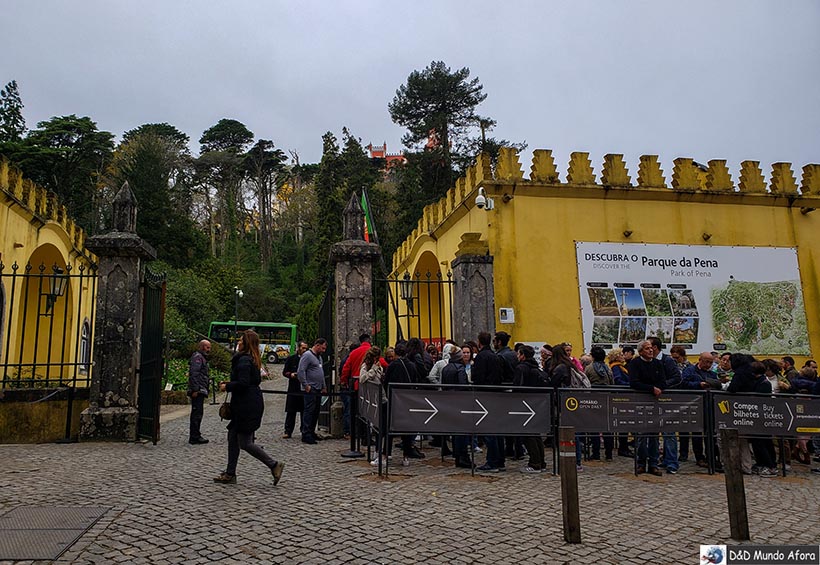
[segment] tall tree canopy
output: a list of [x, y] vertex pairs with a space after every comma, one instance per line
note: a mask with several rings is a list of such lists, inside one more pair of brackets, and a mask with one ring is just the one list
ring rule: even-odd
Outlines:
[[12, 79], [0, 92], [0, 143], [7, 142], [17, 142], [21, 140], [26, 130], [25, 120], [22, 113], [23, 105], [16, 81]]
[[201, 153], [217, 151], [227, 151], [238, 153], [242, 152], [253, 140], [254, 134], [243, 124], [236, 120], [223, 118], [216, 124], [204, 132], [199, 141], [201, 145]]
[[243, 153], [253, 140], [254, 134], [241, 122], [231, 119], [221, 119], [218, 123], [205, 131], [200, 139], [201, 155], [196, 161], [196, 179], [204, 198], [209, 228], [212, 255], [222, 255], [229, 251], [234, 260], [238, 260], [239, 256], [238, 236], [242, 226], [241, 212], [244, 208], [241, 191], [245, 171], [243, 167], [244, 159]]
[[156, 248], [160, 259], [179, 266], [191, 265], [205, 250], [205, 238], [196, 228], [189, 214], [190, 206], [189, 168], [191, 160], [187, 146], [188, 136], [169, 124], [146, 124], [123, 134], [123, 140], [114, 154], [106, 176], [107, 183], [114, 192], [127, 180], [137, 198], [139, 209], [137, 217], [137, 233]]
[[408, 132], [403, 136], [403, 141], [410, 149], [426, 139], [443, 154], [446, 166], [450, 165], [451, 143], [466, 135], [468, 130], [477, 126], [480, 118], [476, 113], [476, 108], [486, 97], [478, 78], [469, 79], [471, 71], [466, 67], [453, 72], [443, 61], [432, 61], [428, 67], [421, 71], [414, 71], [409, 75], [406, 84], [400, 86], [388, 107], [392, 121], [407, 128]]
[[279, 187], [286, 181], [287, 168], [285, 164], [287, 159], [283, 151], [275, 147], [271, 140], [260, 140], [246, 153], [244, 165], [246, 175], [256, 198], [256, 217], [259, 235], [260, 257], [261, 266], [265, 269], [269, 267], [273, 251], [273, 237], [275, 205]]
[[96, 210], [99, 182], [113, 150], [113, 135], [109, 132], [97, 130], [97, 124], [90, 118], [70, 115], [51, 118], [42, 122], [8, 153], [8, 157], [24, 171], [25, 176], [42, 186], [55, 192], [80, 226], [92, 233], [96, 231]]

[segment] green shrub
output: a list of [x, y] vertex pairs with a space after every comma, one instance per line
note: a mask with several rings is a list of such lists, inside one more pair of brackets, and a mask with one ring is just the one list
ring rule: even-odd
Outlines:
[[[176, 390], [183, 390], [187, 389], [189, 363], [188, 359], [175, 358], [168, 361], [166, 374], [164, 384], [171, 383]], [[230, 380], [229, 373], [214, 367], [211, 363], [209, 373], [212, 383], [217, 382]], [[220, 348], [216, 344], [216, 348]], [[212, 348], [213, 353], [215, 348]]]

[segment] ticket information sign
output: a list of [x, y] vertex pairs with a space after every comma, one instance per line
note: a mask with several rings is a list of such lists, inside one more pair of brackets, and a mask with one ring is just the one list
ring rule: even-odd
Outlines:
[[714, 394], [714, 403], [715, 425], [717, 430], [726, 429], [737, 429], [740, 435], [794, 436], [800, 434], [820, 434], [820, 398], [777, 396], [773, 397], [745, 395]]
[[590, 389], [561, 389], [559, 393], [561, 408], [559, 420], [561, 426], [572, 426], [579, 432], [614, 432], [651, 433], [666, 431], [703, 433], [705, 428], [704, 407], [704, 395], [692, 393], [664, 393], [656, 398], [652, 394], [626, 389], [622, 392]]

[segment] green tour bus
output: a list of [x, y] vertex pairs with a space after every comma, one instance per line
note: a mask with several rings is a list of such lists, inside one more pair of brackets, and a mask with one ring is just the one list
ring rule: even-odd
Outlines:
[[208, 335], [209, 339], [230, 349], [234, 349], [238, 333], [247, 330], [253, 330], [259, 335], [260, 343], [260, 353], [263, 359], [270, 363], [276, 363], [283, 362], [296, 348], [296, 337], [297, 325], [286, 323], [246, 321], [228, 321], [224, 322], [212, 321], [210, 326]]

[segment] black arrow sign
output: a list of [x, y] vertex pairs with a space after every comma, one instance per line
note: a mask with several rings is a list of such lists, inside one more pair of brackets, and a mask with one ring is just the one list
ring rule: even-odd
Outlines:
[[511, 392], [453, 391], [394, 389], [392, 398], [391, 421], [390, 431], [397, 433], [415, 433], [476, 434], [523, 435], [544, 433], [549, 429], [551, 408], [549, 392]]

